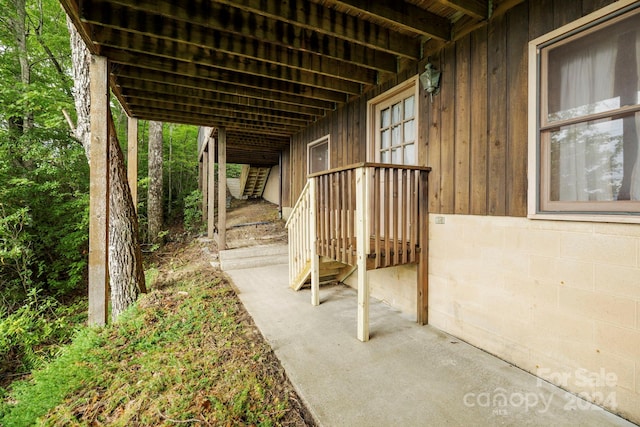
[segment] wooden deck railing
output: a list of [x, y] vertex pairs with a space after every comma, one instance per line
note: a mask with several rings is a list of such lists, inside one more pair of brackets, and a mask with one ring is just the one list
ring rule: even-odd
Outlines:
[[308, 180], [286, 223], [288, 231], [289, 251], [289, 282], [292, 287], [297, 288], [300, 282], [305, 280], [307, 272], [311, 265], [312, 240], [311, 227], [311, 222], [312, 218], [311, 211], [311, 199], [310, 189], [311, 181]]
[[357, 260], [358, 214], [357, 202], [358, 195], [362, 194], [364, 210], [363, 214], [366, 221], [365, 244], [364, 252], [368, 259], [368, 269], [389, 267], [417, 262], [416, 254], [419, 250], [421, 233], [426, 233], [426, 227], [421, 227], [421, 220], [426, 220], [426, 191], [428, 168], [382, 164], [364, 163], [312, 175], [309, 179], [315, 181], [316, 192], [317, 220], [316, 230], [318, 255], [325, 256], [349, 265], [355, 265]]
[[417, 279], [417, 321], [423, 325], [427, 320], [427, 259], [428, 225], [427, 176], [430, 168], [369, 163], [363, 163], [311, 175], [288, 221], [290, 257], [290, 281], [292, 285], [311, 276], [311, 297], [313, 305], [319, 305], [319, 266], [321, 257], [326, 257], [358, 268], [358, 339], [366, 342], [369, 338], [369, 290], [367, 270], [413, 263], [418, 264]]

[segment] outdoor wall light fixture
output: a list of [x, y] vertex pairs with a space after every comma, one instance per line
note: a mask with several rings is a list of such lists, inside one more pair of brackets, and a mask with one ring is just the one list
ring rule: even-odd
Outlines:
[[425, 67], [425, 71], [420, 75], [420, 80], [424, 89], [430, 94], [431, 102], [433, 102], [433, 95], [437, 95], [439, 93], [440, 87], [439, 88], [441, 72], [433, 67], [432, 62], [428, 62]]

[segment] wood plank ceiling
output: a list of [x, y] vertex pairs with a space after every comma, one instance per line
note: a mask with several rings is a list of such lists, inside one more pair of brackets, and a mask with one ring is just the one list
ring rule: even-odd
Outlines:
[[465, 29], [477, 26], [488, 19], [493, 1], [483, 0], [213, 0], [172, 1], [168, 0], [60, 0], [92, 53], [108, 57], [111, 65], [111, 88], [129, 115], [141, 119], [227, 128], [228, 162], [276, 165], [280, 150], [289, 143], [289, 137], [348, 101], [387, 79], [404, 66], [422, 58], [425, 42], [431, 39], [447, 42]]

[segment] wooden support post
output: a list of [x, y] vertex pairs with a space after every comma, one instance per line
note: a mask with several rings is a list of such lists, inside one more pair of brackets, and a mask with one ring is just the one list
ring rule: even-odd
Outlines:
[[128, 158], [127, 171], [128, 181], [133, 202], [136, 213], [138, 208], [137, 204], [138, 202], [137, 192], [138, 168], [138, 119], [129, 117], [128, 120]]
[[429, 256], [428, 247], [428, 227], [429, 223], [428, 212], [428, 171], [421, 171], [419, 175], [418, 192], [418, 207], [419, 241], [420, 253], [418, 254], [417, 275], [417, 322], [424, 325], [428, 323], [428, 260]]
[[226, 128], [218, 128], [218, 170], [219, 176], [218, 187], [219, 191], [218, 202], [218, 247], [220, 251], [226, 249], [226, 143]]
[[90, 149], [90, 195], [89, 238], [88, 293], [89, 305], [88, 324], [92, 326], [100, 326], [106, 324], [108, 312], [108, 244], [109, 210], [109, 133], [108, 118], [109, 110], [108, 61], [106, 57], [92, 55], [90, 63], [90, 94], [91, 98], [90, 117], [91, 142]]
[[[209, 168], [209, 161], [207, 149], [206, 147], [203, 152], [202, 161], [202, 219], [203, 223], [207, 223], [208, 217], [208, 204], [209, 190], [208, 186], [209, 176], [210, 171]], [[208, 144], [205, 140], [204, 145]]]
[[212, 239], [214, 238], [215, 222], [215, 177], [214, 169], [215, 161], [215, 142], [214, 138], [210, 137], [208, 139], [208, 144], [209, 150], [207, 155], [208, 159], [208, 164], [211, 170], [208, 173], [208, 184], [207, 186], [210, 190], [207, 197], [208, 212], [207, 221], [207, 234], [208, 238]]
[[357, 250], [358, 288], [357, 338], [361, 341], [365, 342], [369, 340], [369, 286], [367, 268], [367, 259], [370, 243], [369, 228], [367, 208], [369, 204], [368, 172], [366, 167], [359, 167], [356, 171], [356, 228]]
[[311, 271], [311, 301], [312, 305], [317, 306], [320, 304], [319, 299], [319, 270], [320, 260], [317, 249], [317, 210], [316, 187], [316, 178], [311, 178], [309, 182], [309, 197], [310, 203], [309, 207], [310, 213], [310, 220], [308, 232], [310, 233], [309, 239], [310, 245]]

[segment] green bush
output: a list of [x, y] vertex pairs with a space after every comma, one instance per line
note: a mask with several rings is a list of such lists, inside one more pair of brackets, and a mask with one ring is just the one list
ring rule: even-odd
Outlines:
[[65, 306], [60, 304], [52, 297], [42, 296], [39, 290], [32, 288], [27, 295], [27, 298], [21, 306], [11, 313], [7, 313], [6, 309], [0, 307], [0, 374], [27, 372], [53, 356], [61, 345], [69, 341], [78, 325], [85, 320], [85, 302]]
[[203, 231], [204, 227], [202, 219], [202, 194], [200, 190], [195, 190], [187, 195], [184, 200], [184, 209], [183, 214], [184, 222], [184, 226], [187, 231], [191, 233], [199, 233]]

